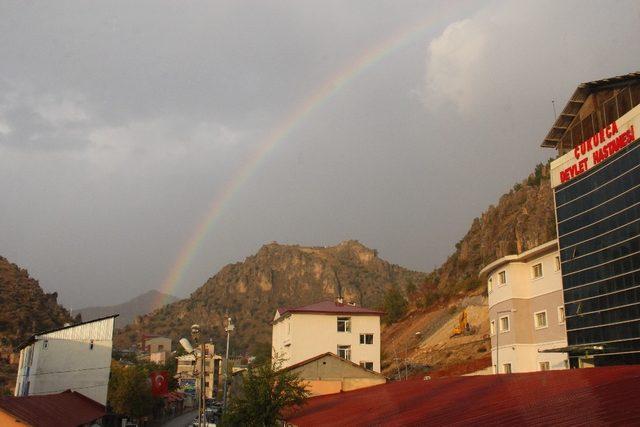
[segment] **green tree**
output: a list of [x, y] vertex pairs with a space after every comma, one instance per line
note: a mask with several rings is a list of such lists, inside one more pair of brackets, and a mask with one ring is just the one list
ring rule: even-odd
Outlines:
[[383, 300], [383, 309], [385, 312], [385, 321], [388, 323], [392, 323], [398, 320], [406, 313], [408, 304], [406, 299], [398, 289], [394, 287], [385, 292]]
[[243, 378], [239, 389], [230, 400], [224, 419], [224, 425], [237, 426], [276, 426], [283, 409], [303, 405], [309, 395], [303, 380], [293, 373], [279, 368], [282, 363], [269, 361], [260, 365], [250, 367]]
[[148, 380], [148, 371], [142, 367], [135, 365], [122, 365], [113, 361], [111, 369], [111, 377], [109, 381], [108, 396], [109, 403], [115, 412], [135, 418], [139, 418], [150, 414], [153, 410], [154, 400], [151, 393], [151, 386]]

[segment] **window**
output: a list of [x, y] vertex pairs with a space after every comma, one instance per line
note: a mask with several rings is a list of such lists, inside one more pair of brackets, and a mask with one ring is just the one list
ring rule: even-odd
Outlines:
[[510, 329], [510, 324], [508, 315], [500, 318], [500, 332], [508, 332]]
[[360, 334], [360, 344], [373, 344], [373, 334]]
[[351, 328], [350, 317], [338, 317], [337, 320], [337, 331], [340, 332], [351, 332]]
[[539, 362], [539, 370], [542, 371], [546, 371], [550, 370], [550, 363], [547, 361], [543, 361], [545, 362]]
[[560, 271], [561, 265], [560, 257], [558, 256], [556, 256], [555, 259], [555, 271]]
[[351, 346], [349, 345], [338, 345], [337, 348], [337, 355], [342, 358], [347, 360], [351, 360]]
[[495, 322], [493, 319], [490, 323], [490, 333], [491, 335], [495, 335]]
[[492, 287], [493, 289], [492, 282], [492, 277], [490, 277], [488, 281], [488, 286], [487, 284], [489, 294], [491, 291], [492, 293]]
[[164, 349], [164, 345], [160, 344], [159, 346], [158, 344], [158, 351], [163, 351]]
[[506, 284], [506, 271], [502, 271], [498, 273], [499, 279], [499, 284], [502, 285]]
[[546, 310], [544, 311], [537, 312], [534, 314], [534, 318], [535, 328], [538, 329], [545, 328], [548, 326], [547, 323], [547, 314]]
[[48, 348], [48, 341], [46, 338], [43, 342], [43, 347], [44, 349]]
[[532, 274], [534, 279], [543, 277], [542, 263], [538, 263], [538, 264], [533, 265], [532, 270]]
[[513, 373], [512, 372], [511, 363], [505, 363], [507, 364], [503, 364], [503, 372], [507, 374]]
[[360, 361], [359, 365], [368, 370], [373, 370], [373, 362]]
[[565, 309], [562, 305], [557, 308], [558, 312], [558, 323], [560, 324], [564, 324], [565, 322]]

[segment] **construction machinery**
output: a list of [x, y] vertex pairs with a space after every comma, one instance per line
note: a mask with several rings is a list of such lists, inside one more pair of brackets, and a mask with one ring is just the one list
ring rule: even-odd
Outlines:
[[472, 333], [470, 325], [468, 321], [468, 317], [466, 308], [461, 313], [458, 318], [458, 325], [454, 327], [452, 333], [451, 338], [462, 335], [466, 335]]

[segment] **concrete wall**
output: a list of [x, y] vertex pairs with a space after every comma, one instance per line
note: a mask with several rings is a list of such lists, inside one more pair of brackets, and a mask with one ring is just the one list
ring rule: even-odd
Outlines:
[[147, 338], [145, 341], [145, 348], [144, 350], [150, 353], [155, 353], [164, 351], [170, 353], [171, 351], [172, 341], [170, 338], [162, 337], [154, 337], [152, 338]]
[[[273, 351], [284, 358], [283, 368], [327, 352], [337, 353], [337, 345], [351, 345], [351, 361], [357, 364], [361, 362], [373, 362], [373, 370], [380, 373], [380, 316], [362, 315], [310, 314], [293, 313], [282, 319], [277, 319], [273, 327]], [[351, 317], [351, 332], [337, 332], [337, 321], [338, 317]], [[373, 344], [360, 344], [360, 333], [368, 333], [373, 334]]]
[[78, 392], [106, 406], [107, 393], [110, 371], [114, 318], [109, 318], [97, 322], [93, 322], [37, 336], [36, 342], [22, 350], [15, 396], [58, 393], [70, 389]]
[[362, 388], [385, 383], [387, 379], [381, 375], [361, 368], [350, 363], [332, 356], [328, 355], [291, 370], [304, 380], [305, 380], [312, 395], [318, 395], [334, 393]]

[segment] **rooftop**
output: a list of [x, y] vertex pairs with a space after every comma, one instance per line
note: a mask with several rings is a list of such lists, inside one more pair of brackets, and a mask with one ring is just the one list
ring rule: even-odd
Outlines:
[[80, 393], [68, 390], [57, 394], [16, 397], [0, 397], [0, 410], [12, 415], [18, 419], [34, 427], [45, 426], [74, 427], [90, 423], [105, 415], [105, 407]]
[[32, 335], [24, 342], [18, 346], [17, 350], [20, 350], [30, 345], [35, 342], [37, 337], [43, 335], [51, 333], [84, 325], [112, 318], [115, 318], [119, 316], [119, 314], [114, 314], [112, 315], [106, 316], [75, 324], [71, 324], [56, 328], [36, 333]]
[[315, 356], [297, 363], [284, 368], [283, 367], [283, 371], [288, 371], [293, 370], [300, 367], [324, 358], [327, 357], [331, 357], [336, 359], [343, 363], [347, 364], [359, 369], [368, 373], [383, 377], [383, 375], [377, 372], [364, 368], [364, 367], [349, 360], [342, 358], [331, 352], [327, 352]]
[[358, 426], [381, 425], [441, 425], [640, 425], [640, 396], [637, 392], [640, 379], [640, 366], [617, 366], [597, 368], [496, 375], [455, 377], [429, 380], [420, 379], [395, 382], [344, 393], [314, 397], [303, 407], [285, 416], [287, 422], [298, 426], [341, 425]]
[[311, 314], [315, 313], [334, 314], [366, 315], [374, 315], [381, 316], [385, 312], [381, 311], [362, 307], [358, 307], [347, 303], [340, 303], [336, 301], [331, 301], [328, 300], [304, 306], [290, 308], [282, 307], [277, 309], [278, 313], [282, 316], [289, 313], [304, 313]]
[[571, 97], [559, 115], [540, 146], [556, 148], [569, 126], [580, 110], [590, 94], [597, 90], [617, 87], [625, 85], [634, 80], [640, 80], [640, 72], [634, 72], [627, 74], [583, 83], [579, 84]]

